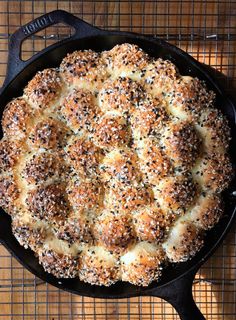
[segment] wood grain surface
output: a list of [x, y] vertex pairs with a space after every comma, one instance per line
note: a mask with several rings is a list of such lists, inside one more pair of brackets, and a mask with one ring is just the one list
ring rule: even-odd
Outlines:
[[[227, 76], [226, 86], [229, 93], [235, 93], [236, 75], [236, 21], [235, 16], [236, 10], [235, 1], [98, 1], [52, 1], [0, 1], [0, 84], [4, 81], [6, 66], [8, 37], [19, 26], [46, 12], [60, 8], [71, 12], [89, 22], [102, 28], [133, 31], [161, 37], [165, 39], [187, 51], [200, 61], [210, 65]], [[171, 320], [179, 319], [172, 307], [160, 299], [147, 297], [118, 300], [104, 300], [85, 298], [69, 294], [44, 283], [26, 270], [0, 245], [0, 320], [35, 319], [39, 320], [94, 319], [122, 320], [129, 319], [133, 320], [140, 319], [144, 320], [159, 319]], [[205, 316], [211, 320], [234, 320], [236, 315], [235, 298], [236, 261], [235, 254], [235, 226], [224, 243], [207, 263], [201, 269], [196, 277], [193, 292], [198, 305]], [[22, 46], [22, 58], [27, 59], [34, 53], [62, 38], [68, 34], [69, 29], [60, 25], [41, 32], [36, 37], [28, 39]]]

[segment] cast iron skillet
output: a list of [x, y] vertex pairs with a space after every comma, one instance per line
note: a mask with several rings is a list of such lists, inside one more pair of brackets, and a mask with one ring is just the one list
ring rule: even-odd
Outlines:
[[[213, 78], [210, 77], [204, 66], [195, 60], [186, 53], [160, 39], [150, 39], [142, 35], [130, 33], [104, 31], [94, 27], [64, 11], [57, 10], [40, 17], [17, 30], [11, 37], [9, 45], [9, 54], [6, 79], [0, 93], [0, 113], [9, 100], [22, 94], [22, 90], [27, 83], [38, 71], [48, 67], [58, 66], [63, 57], [69, 52], [79, 49], [92, 49], [96, 51], [111, 49], [114, 45], [126, 42], [137, 44], [152, 56], [169, 59], [178, 66], [181, 74], [195, 76], [206, 81], [208, 87], [217, 93], [217, 105], [229, 119], [232, 129], [232, 134], [235, 138], [236, 111], [233, 104]], [[227, 205], [225, 215], [217, 225], [207, 234], [204, 247], [192, 260], [174, 265], [170, 265], [163, 273], [161, 281], [153, 283], [147, 287], [138, 287], [127, 283], [119, 282], [109, 287], [92, 286], [76, 279], [57, 279], [43, 270], [33, 252], [25, 249], [17, 242], [11, 231], [11, 219], [2, 209], [0, 215], [0, 241], [18, 260], [18, 261], [35, 275], [45, 281], [59, 288], [84, 296], [103, 298], [125, 298], [135, 296], [159, 296], [172, 304], [179, 314], [181, 319], [199, 320], [204, 318], [194, 302], [192, 295], [192, 285], [195, 274], [199, 268], [213, 252], [222, 240], [232, 224], [235, 213], [235, 200], [232, 194], [235, 189], [235, 180], [223, 196]], [[60, 22], [73, 27], [75, 31], [74, 35], [41, 51], [25, 62], [21, 60], [21, 44], [28, 37], [40, 30]], [[235, 141], [232, 141], [231, 150], [235, 149]]]

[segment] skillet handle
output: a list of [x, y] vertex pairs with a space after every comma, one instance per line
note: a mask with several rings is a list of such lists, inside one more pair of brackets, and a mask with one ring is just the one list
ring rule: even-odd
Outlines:
[[162, 298], [171, 304], [175, 309], [179, 315], [181, 320], [206, 320], [198, 308], [193, 298], [192, 291], [192, 286], [193, 282], [197, 269], [195, 269], [182, 277], [161, 288], [156, 288], [149, 292], [150, 295]]
[[[9, 43], [9, 49], [7, 71], [6, 78], [3, 87], [7, 85], [24, 67], [31, 63], [31, 61], [36, 57], [32, 57], [26, 61], [21, 60], [21, 49], [23, 41], [34, 34], [52, 25], [59, 23], [63, 23], [75, 29], [75, 34], [69, 38], [70, 39], [74, 38], [78, 39], [94, 35], [99, 35], [106, 31], [104, 31], [97, 28], [76, 17], [68, 12], [61, 10], [55, 10], [39, 17], [25, 25], [20, 27], [10, 38]], [[69, 39], [68, 38], [63, 40], [61, 41], [64, 42]]]

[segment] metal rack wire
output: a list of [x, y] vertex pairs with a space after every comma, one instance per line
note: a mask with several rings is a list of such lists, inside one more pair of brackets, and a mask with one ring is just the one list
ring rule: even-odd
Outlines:
[[[46, 1], [0, 1], [0, 86], [4, 80], [5, 74], [8, 39], [17, 27], [46, 12], [56, 9], [64, 9], [99, 27], [114, 30], [125, 30], [143, 33], [150, 36], [160, 37], [186, 50], [198, 60], [211, 66], [227, 76], [227, 92], [233, 94], [236, 83], [236, 1], [193, 1], [188, 0], [158, 1], [89, 1], [58, 1], [54, 0]], [[102, 300], [79, 297], [59, 290], [39, 280], [26, 270], [0, 245], [0, 320], [17, 319], [53, 320], [82, 319], [90, 320], [109, 319], [129, 320], [140, 319], [144, 320], [159, 319], [172, 320], [178, 318], [173, 308], [160, 299], [150, 297], [119, 300]], [[211, 259], [201, 268], [195, 280], [194, 289], [194, 295], [198, 305], [208, 320], [218, 320], [222, 319], [233, 320], [236, 315], [236, 257], [235, 253], [236, 239], [235, 225], [227, 238]], [[62, 25], [58, 25], [39, 33], [25, 42], [23, 46], [22, 58], [26, 59], [46, 46], [67, 36], [72, 31]]]

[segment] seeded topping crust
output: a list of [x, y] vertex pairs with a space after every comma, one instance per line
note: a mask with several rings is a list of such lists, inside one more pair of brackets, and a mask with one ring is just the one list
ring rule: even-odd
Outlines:
[[87, 131], [93, 127], [96, 120], [96, 108], [93, 101], [93, 96], [91, 92], [87, 90], [83, 89], [73, 89], [65, 98], [60, 108], [59, 115], [65, 122], [68, 127], [75, 133], [79, 133], [83, 134]]
[[4, 132], [6, 135], [14, 137], [14, 139], [18, 139], [26, 136], [27, 135], [26, 130], [32, 126], [31, 122], [31, 118], [35, 117], [34, 116], [34, 112], [31, 109], [27, 102], [22, 98], [16, 98], [8, 103], [4, 110], [2, 120], [2, 124]]
[[5, 173], [13, 170], [19, 159], [22, 147], [22, 144], [18, 141], [13, 141], [9, 140], [6, 136], [6, 138], [3, 138], [0, 142], [0, 172], [5, 172]]
[[67, 241], [70, 245], [74, 244], [78, 241], [82, 243], [88, 243], [92, 241], [93, 240], [92, 235], [92, 218], [88, 217], [82, 210], [75, 210], [69, 214], [67, 218], [67, 219], [60, 220], [54, 224], [54, 231], [58, 239]]
[[56, 150], [61, 147], [65, 146], [66, 142], [67, 144], [66, 137], [70, 135], [70, 131], [69, 128], [64, 126], [62, 122], [56, 120], [50, 117], [51, 118], [46, 118], [43, 120], [41, 120], [33, 127], [28, 139], [29, 139], [30, 148], [36, 148], [34, 149], [43, 148], [46, 150]]
[[190, 259], [200, 250], [204, 242], [204, 233], [215, 225], [223, 214], [221, 192], [228, 187], [233, 175], [233, 169], [228, 153], [230, 132], [227, 120], [214, 105], [215, 94], [199, 79], [182, 75], [171, 61], [151, 58], [138, 46], [125, 43], [100, 53], [89, 50], [77, 51], [68, 54], [57, 68], [39, 71], [26, 87], [23, 96], [14, 99], [7, 104], [2, 117], [2, 124], [4, 136], [0, 142], [0, 204], [12, 218], [12, 232], [21, 245], [34, 251], [44, 269], [58, 278], [77, 278], [90, 284], [109, 286], [118, 281], [126, 281], [139, 286], [147, 286], [161, 277], [162, 270], [169, 262], [176, 263]]
[[25, 220], [18, 216], [14, 216], [12, 222], [12, 229], [15, 236], [19, 243], [26, 248], [30, 248], [35, 251], [36, 250], [43, 245], [43, 244], [45, 240], [47, 231], [47, 227], [48, 227], [46, 223], [42, 221], [38, 221], [33, 217], [31, 217], [31, 220]]
[[136, 142], [141, 140], [143, 138], [151, 136], [159, 136], [161, 128], [165, 125], [168, 119], [168, 115], [165, 108], [165, 102], [160, 103], [160, 100], [154, 98], [149, 95], [147, 95], [144, 100], [140, 101], [137, 108], [131, 115], [131, 127], [133, 134], [134, 139]]
[[14, 180], [14, 177], [10, 176], [6, 176], [8, 177], [1, 177], [0, 180], [0, 204], [2, 208], [6, 210], [9, 214], [13, 214], [16, 210], [16, 206], [14, 204], [16, 199], [18, 199], [19, 195], [19, 190]]
[[163, 150], [167, 155], [171, 161], [176, 167], [180, 166], [185, 167], [191, 167], [195, 162], [198, 156], [200, 156], [200, 140], [197, 135], [196, 131], [190, 123], [186, 122], [182, 122], [174, 123], [173, 122], [166, 126], [165, 131], [163, 135]]
[[126, 121], [121, 117], [108, 116], [104, 116], [99, 119], [95, 126], [94, 135], [94, 143], [99, 147], [106, 150], [107, 149], [112, 149], [116, 147], [128, 144], [129, 139], [130, 139]]
[[100, 171], [99, 170], [98, 166], [103, 157], [103, 150], [95, 146], [93, 142], [87, 139], [81, 138], [76, 137], [76, 138], [73, 137], [69, 143], [66, 148], [66, 157], [67, 161], [71, 166], [72, 170], [85, 179], [85, 177], [89, 178], [94, 177], [96, 178]]
[[95, 91], [101, 88], [103, 83], [109, 76], [107, 70], [106, 63], [103, 59], [100, 53], [95, 52], [91, 50], [85, 50], [83, 51], [76, 51], [72, 53], [67, 55], [62, 61], [60, 68], [60, 72], [61, 76], [65, 83], [74, 86], [82, 88], [88, 88], [92, 91]]
[[127, 77], [120, 77], [115, 80], [108, 80], [104, 83], [103, 88], [99, 93], [99, 103], [101, 108], [103, 112], [116, 111], [120, 113], [124, 116], [135, 109], [142, 98], [144, 94], [142, 86], [138, 83]]
[[132, 221], [130, 216], [126, 214], [118, 212], [112, 211], [104, 211], [100, 217], [98, 218], [98, 222], [96, 228], [97, 236], [100, 242], [105, 245], [108, 249], [113, 250], [122, 250], [122, 248], [126, 248], [131, 241], [134, 235], [132, 228]]
[[59, 97], [62, 86], [63, 85], [58, 70], [54, 69], [45, 69], [45, 70], [38, 72], [33, 79], [29, 82], [24, 91], [24, 95], [31, 105], [32, 107], [36, 108], [45, 109], [49, 107], [54, 102], [57, 97]]
[[33, 156], [28, 160], [24, 169], [22, 172], [22, 177], [27, 180], [28, 184], [35, 184], [37, 185], [54, 177], [58, 177], [59, 175], [61, 176], [65, 167], [63, 164], [63, 161], [62, 156], [61, 158], [59, 154], [53, 153], [44, 152], [40, 153], [33, 154]]
[[34, 215], [40, 219], [50, 220], [55, 217], [60, 216], [65, 219], [68, 211], [65, 189], [61, 185], [57, 184], [50, 184], [47, 186], [41, 186], [32, 191], [29, 191], [26, 201], [28, 208]]
[[75, 181], [69, 182], [67, 189], [68, 198], [70, 203], [74, 208], [79, 209], [92, 210], [96, 211], [99, 206], [99, 208], [102, 206], [103, 202], [103, 190], [101, 184], [97, 183], [96, 180], [85, 180], [81, 181], [76, 179]]
[[108, 72], [117, 76], [128, 76], [131, 78], [138, 78], [142, 77], [143, 70], [148, 64], [149, 60], [149, 56], [140, 48], [136, 45], [129, 44], [125, 44], [117, 45], [109, 51], [102, 52], [102, 56], [107, 66]]

